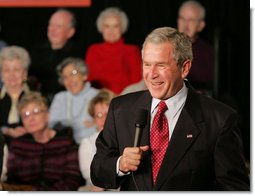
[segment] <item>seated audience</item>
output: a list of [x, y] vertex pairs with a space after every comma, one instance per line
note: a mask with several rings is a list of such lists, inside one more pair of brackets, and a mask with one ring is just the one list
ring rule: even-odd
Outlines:
[[59, 9], [53, 13], [49, 20], [48, 26], [47, 33], [48, 40], [33, 46], [30, 52], [32, 60], [32, 63], [29, 72], [29, 76], [34, 76], [38, 79], [40, 84], [38, 88], [42, 88], [39, 90], [51, 101], [54, 95], [60, 91], [64, 89], [58, 82], [56, 71], [56, 66], [64, 59], [71, 56], [83, 58], [84, 52], [80, 45], [71, 39], [75, 34], [76, 30], [76, 19], [74, 14], [70, 11], [66, 9]]
[[50, 127], [54, 127], [56, 125], [60, 123], [65, 126], [70, 126], [73, 130], [73, 136], [77, 144], [79, 144], [83, 138], [88, 137], [95, 133], [96, 129], [95, 125], [92, 122], [91, 124], [92, 118], [88, 113], [88, 106], [89, 102], [98, 92], [98, 90], [92, 87], [90, 83], [87, 80], [88, 70], [86, 65], [82, 59], [70, 57], [64, 60], [57, 66], [57, 70], [59, 77], [59, 81], [63, 84], [67, 91], [60, 92], [55, 95], [50, 108]]
[[142, 77], [141, 68], [141, 53], [139, 47], [124, 42], [123, 34], [127, 31], [128, 25], [128, 19], [126, 14], [121, 10], [115, 7], [111, 7], [106, 9], [102, 11], [98, 17], [96, 22], [98, 31], [102, 34], [103, 42], [99, 43], [93, 44], [88, 48], [85, 60], [89, 67], [89, 71], [88, 80], [92, 82], [93, 85], [99, 88], [106, 88], [111, 90], [115, 93], [118, 94], [127, 86], [133, 83], [140, 81]]
[[81, 174], [79, 169], [78, 156], [78, 148], [67, 131], [55, 131], [47, 126], [48, 122], [49, 113], [48, 111], [47, 100], [37, 92], [32, 92], [22, 97], [19, 104], [19, 111], [25, 128], [28, 133], [11, 141], [8, 154], [7, 169], [7, 181], [1, 183], [3, 190], [39, 190], [44, 191], [48, 190], [55, 191], [73, 191], [78, 189], [81, 181]]
[[29, 92], [29, 88], [26, 82], [27, 76], [27, 72], [30, 62], [30, 58], [28, 52], [24, 48], [17, 46], [7, 46], [1, 51], [0, 56], [0, 66], [1, 76], [3, 83], [3, 85], [0, 91], [0, 125], [1, 129], [5, 135], [6, 142], [9, 143], [10, 139], [14, 137], [17, 137], [24, 134], [25, 132], [24, 128], [22, 127], [22, 123], [18, 112], [17, 105], [20, 99], [24, 95]]
[[192, 62], [192, 66], [188, 76], [187, 77], [193, 86], [198, 90], [200, 90], [206, 94], [211, 93], [207, 90], [211, 91], [213, 83], [213, 75], [214, 69], [213, 71], [214, 59], [213, 48], [211, 44], [204, 39], [201, 38], [200, 33], [204, 28], [206, 24], [205, 19], [206, 10], [199, 2], [190, 0], [184, 2], [179, 9], [179, 13], [177, 22], [178, 30], [185, 33], [191, 38], [192, 42], [192, 50], [194, 58]]
[[83, 176], [86, 180], [86, 186], [81, 188], [81, 190], [94, 191], [103, 191], [104, 189], [93, 185], [90, 178], [90, 165], [92, 161], [93, 157], [96, 152], [96, 148], [95, 143], [97, 137], [100, 131], [103, 130], [105, 120], [107, 115], [110, 102], [114, 95], [115, 94], [110, 91], [105, 89], [102, 89], [90, 102], [88, 110], [89, 114], [92, 116], [95, 123], [97, 127], [97, 132], [95, 133], [91, 136], [83, 139], [79, 147], [79, 163], [81, 172]]

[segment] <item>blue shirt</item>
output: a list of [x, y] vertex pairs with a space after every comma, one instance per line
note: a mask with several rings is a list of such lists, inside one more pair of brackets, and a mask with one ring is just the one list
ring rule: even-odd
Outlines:
[[63, 91], [56, 94], [54, 98], [50, 107], [50, 111], [49, 126], [52, 127], [59, 122], [63, 124], [61, 125], [67, 126], [71, 126], [73, 130], [73, 137], [77, 144], [79, 144], [83, 138], [91, 136], [92, 134], [96, 132], [96, 125], [90, 126], [86, 126], [84, 122], [93, 120], [91, 116], [89, 115], [88, 110], [88, 106], [91, 99], [98, 93], [97, 89], [93, 88], [89, 82], [86, 82], [84, 89], [80, 93], [75, 95], [68, 91]]

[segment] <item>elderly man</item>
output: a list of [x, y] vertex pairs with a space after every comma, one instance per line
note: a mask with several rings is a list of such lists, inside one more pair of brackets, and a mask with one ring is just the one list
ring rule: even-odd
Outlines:
[[84, 52], [79, 45], [72, 40], [71, 39], [74, 35], [76, 31], [76, 19], [73, 13], [66, 9], [59, 9], [54, 13], [53, 13], [49, 20], [47, 33], [48, 39], [46, 42], [41, 43], [30, 50], [32, 61], [31, 69], [29, 71], [29, 75], [35, 76], [39, 81], [40, 86], [38, 86], [44, 95], [50, 100], [52, 100], [53, 96], [58, 92], [64, 88], [58, 83], [58, 78], [56, 70], [56, 66], [65, 58], [72, 56], [73, 57], [84, 57]]
[[179, 32], [183, 32], [191, 38], [192, 42], [192, 49], [194, 58], [192, 63], [192, 67], [189, 74], [187, 78], [188, 78], [192, 85], [197, 89], [204, 93], [211, 95], [212, 91], [213, 78], [213, 74], [214, 70], [213, 71], [214, 59], [213, 48], [211, 44], [207, 41], [199, 36], [200, 32], [202, 32], [206, 25], [205, 19], [206, 11], [204, 7], [200, 3], [196, 1], [189, 0], [184, 2], [180, 7], [179, 10], [177, 24]]

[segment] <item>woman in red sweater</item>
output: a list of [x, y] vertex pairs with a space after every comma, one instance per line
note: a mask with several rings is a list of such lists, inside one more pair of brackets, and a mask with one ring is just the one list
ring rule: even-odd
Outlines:
[[97, 20], [97, 27], [98, 31], [102, 34], [104, 42], [100, 43], [93, 44], [89, 47], [86, 55], [85, 60], [88, 65], [89, 71], [88, 80], [102, 88], [107, 88], [118, 94], [127, 86], [131, 84], [135, 83], [141, 80], [142, 75], [141, 70], [141, 55], [140, 48], [134, 45], [124, 43], [123, 35], [126, 31], [128, 26], [128, 19], [125, 13], [121, 10], [117, 8], [112, 7], [108, 8], [101, 12]]

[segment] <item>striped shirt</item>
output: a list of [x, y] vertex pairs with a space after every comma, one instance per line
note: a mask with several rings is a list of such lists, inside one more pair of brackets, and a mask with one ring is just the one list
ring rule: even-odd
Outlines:
[[79, 169], [78, 156], [78, 146], [74, 142], [71, 136], [64, 129], [63, 131], [57, 131], [55, 136], [48, 142], [44, 144], [38, 143], [33, 139], [32, 135], [28, 134], [13, 140], [10, 145], [7, 166], [8, 170], [7, 177], [8, 178], [7, 182], [11, 184], [27, 184], [35, 186], [37, 190], [68, 191], [77, 190], [80, 185], [81, 179], [81, 174]]

